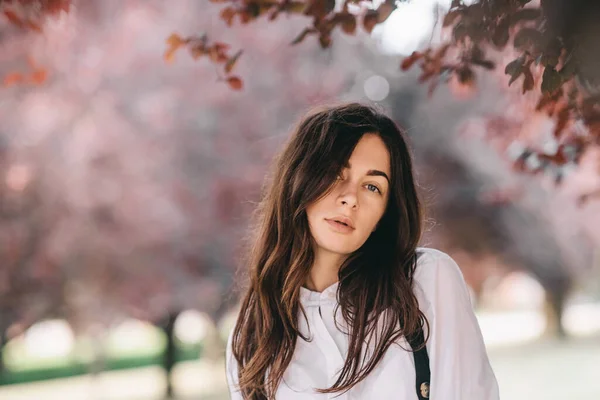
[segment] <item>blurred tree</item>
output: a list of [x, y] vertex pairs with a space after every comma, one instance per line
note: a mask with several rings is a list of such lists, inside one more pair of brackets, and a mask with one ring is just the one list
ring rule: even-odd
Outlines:
[[65, 316], [64, 292], [66, 277], [47, 250], [51, 239], [50, 234], [56, 227], [64, 212], [64, 208], [46, 180], [43, 171], [36, 171], [36, 166], [28, 162], [23, 155], [11, 154], [4, 145], [0, 153], [0, 176], [4, 178], [0, 183], [0, 259], [2, 263], [0, 285], [0, 333], [2, 345], [13, 336], [22, 332], [40, 319]]
[[556, 193], [543, 189], [538, 181], [529, 176], [515, 176], [501, 166], [502, 160], [484, 143], [465, 139], [460, 126], [466, 115], [478, 113], [477, 106], [488, 102], [497, 95], [491, 90], [462, 102], [452, 102], [453, 94], [451, 90], [440, 90], [436, 98], [425, 102], [427, 95], [414, 81], [412, 77], [402, 77], [403, 83], [392, 89], [387, 101], [395, 119], [412, 128], [407, 131], [415, 152], [415, 163], [427, 210], [427, 222], [423, 243], [446, 251], [455, 257], [476, 297], [480, 296], [485, 285], [515, 270], [526, 271], [542, 285], [546, 293], [547, 333], [565, 338], [562, 316], [567, 297], [581, 282], [592, 277], [591, 263], [593, 243], [582, 222], [590, 218], [561, 204]]
[[[6, 23], [0, 26], [0, 42], [10, 48], [0, 56], [0, 73], [5, 76], [42, 65], [49, 72], [43, 84], [10, 84], [0, 92], [3, 150], [0, 184], [18, 186], [25, 175], [29, 182], [21, 192], [7, 189], [0, 192], [0, 202], [11, 205], [4, 214], [9, 223], [0, 226], [0, 247], [13, 249], [23, 260], [36, 260], [21, 270], [4, 261], [12, 255], [7, 251], [0, 254], [0, 274], [14, 274], [32, 287], [26, 291], [11, 280], [0, 296], [0, 310], [11, 318], [0, 316], [0, 322], [26, 327], [25, 316], [33, 322], [53, 316], [66, 318], [78, 334], [101, 338], [104, 331], [128, 317], [144, 319], [164, 328], [169, 338], [164, 369], [171, 370], [173, 361], [173, 316], [190, 307], [207, 313], [216, 321], [237, 302], [232, 279], [238, 259], [238, 244], [245, 233], [247, 217], [258, 197], [267, 164], [276, 148], [284, 141], [291, 119], [312, 103], [330, 100], [355, 83], [363, 65], [353, 56], [360, 46], [349, 42], [327, 55], [311, 47], [287, 50], [286, 38], [300, 23], [281, 23], [271, 28], [280, 34], [238, 30], [240, 46], [269, 61], [253, 72], [254, 80], [245, 83], [249, 91], [237, 92], [206, 77], [214, 76], [213, 64], [180, 59], [172, 67], [160, 62], [164, 40], [175, 26], [190, 32], [200, 22], [211, 25], [204, 3], [183, 0], [176, 8], [161, 1], [111, 1], [74, 3], [69, 12], [44, 22], [42, 36]], [[9, 228], [21, 235], [13, 247], [9, 247]], [[214, 34], [231, 34], [229, 28], [214, 26]], [[314, 85], [314, 76], [322, 77], [322, 84]], [[241, 71], [251, 72], [249, 66], [237, 65]], [[38, 280], [36, 268], [46, 273]], [[30, 236], [36, 240], [27, 245]]]
[[[396, 3], [386, 1], [369, 8], [369, 2], [294, 1], [272, 2], [257, 1], [206, 3], [183, 0], [174, 5], [158, 1], [127, 1], [107, 0], [103, 2], [0, 0], [5, 22], [0, 28], [0, 39], [8, 46], [1, 56], [0, 71], [6, 79], [1, 114], [6, 149], [4, 182], [17, 182], [22, 171], [30, 171], [32, 182], [44, 182], [44, 190], [25, 212], [8, 212], [19, 233], [18, 255], [45, 271], [47, 277], [22, 291], [36, 273], [2, 264], [1, 273], [18, 273], [12, 282], [1, 302], [7, 321], [35, 320], [52, 312], [66, 315], [78, 332], [95, 331], [129, 315], [158, 323], [186, 308], [198, 308], [217, 318], [236, 301], [231, 289], [238, 249], [231, 245], [239, 242], [273, 150], [284, 140], [289, 121], [308, 105], [336, 98], [344, 93], [362, 97], [365, 65], [389, 73], [385, 62], [356, 37], [360, 26], [368, 33], [394, 10]], [[401, 65], [419, 64], [423, 71], [422, 81], [448, 80], [452, 84], [468, 88], [475, 83], [474, 68], [495, 68], [495, 58], [505, 59], [527, 90], [520, 98], [540, 104], [540, 110], [560, 117], [562, 154], [541, 157], [549, 165], [578, 160], [585, 146], [595, 146], [592, 114], [581, 114], [589, 133], [568, 135], [578, 115], [594, 102], [580, 96], [594, 84], [593, 69], [569, 69], [568, 47], [563, 43], [556, 65], [549, 55], [557, 46], [539, 49], [535, 43], [523, 50], [518, 39], [535, 27], [546, 35], [562, 31], [542, 25], [549, 2], [534, 10], [528, 2], [506, 0], [465, 5], [454, 1], [444, 23], [453, 29], [449, 44], [414, 54]], [[559, 263], [550, 263], [546, 287], [562, 296], [568, 283]], [[503, 54], [495, 54], [492, 34], [508, 21], [509, 26]], [[465, 198], [449, 196], [446, 215], [467, 207], [452, 203]], [[477, 224], [465, 223], [465, 238], [482, 228], [483, 211]], [[312, 20], [307, 29], [303, 18], [282, 21], [281, 13], [304, 15]], [[561, 77], [559, 88], [551, 91], [554, 73], [546, 71], [551, 65]], [[200, 25], [208, 32], [194, 36], [173, 33], [174, 25], [182, 32], [195, 32]], [[157, 61], [168, 40], [164, 57], [173, 65], [166, 67]], [[197, 63], [178, 55], [177, 50], [186, 48]], [[303, 43], [314, 37], [325, 51]], [[210, 19], [219, 12], [229, 27]], [[437, 163], [443, 169], [455, 164], [451, 159]], [[538, 259], [530, 261], [530, 268], [542, 268]], [[23, 318], [41, 305], [49, 308]], [[167, 354], [164, 367], [169, 371], [172, 358]], [[541, 101], [534, 84], [543, 84]], [[565, 100], [576, 89], [575, 103]], [[517, 42], [512, 50], [506, 46], [510, 38]], [[12, 156], [26, 154], [19, 165]], [[7, 190], [1, 200], [16, 196]], [[23, 293], [36, 294], [20, 302]], [[18, 204], [31, 196], [19, 195]], [[573, 123], [563, 124], [565, 114]], [[216, 75], [217, 84], [206, 77]], [[299, 46], [288, 49], [289, 41]], [[24, 152], [34, 147], [35, 155]], [[436, 130], [447, 133], [447, 126]]]
[[[516, 159], [516, 166], [521, 171], [530, 172], [521, 166], [529, 157], [534, 156], [541, 161], [533, 172], [550, 168], [557, 169], [579, 161], [579, 156], [590, 147], [596, 148], [600, 140], [600, 76], [598, 67], [600, 60], [596, 38], [599, 33], [596, 22], [600, 16], [600, 3], [593, 0], [539, 0], [483, 0], [466, 4], [459, 0], [453, 0], [443, 19], [443, 26], [452, 29], [450, 39], [438, 47], [415, 52], [402, 62], [402, 69], [407, 69], [418, 62], [422, 71], [419, 82], [429, 81], [431, 92], [441, 80], [466, 88], [474, 86], [476, 78], [475, 69], [494, 70], [497, 62], [490, 54], [502, 49], [504, 57], [515, 58], [505, 64], [504, 73], [510, 76], [509, 86], [523, 75], [522, 94], [539, 88], [532, 113], [545, 113], [555, 122], [554, 137], [558, 143], [553, 154], [546, 154], [533, 148], [526, 148]], [[230, 26], [237, 22], [247, 24], [264, 17], [273, 22], [281, 14], [294, 14], [312, 18], [312, 23], [299, 34], [292, 44], [297, 44], [312, 36], [316, 36], [321, 47], [328, 48], [332, 45], [332, 33], [338, 26], [344, 34], [355, 35], [359, 25], [369, 34], [376, 25], [384, 23], [400, 1], [362, 1], [346, 0], [338, 2], [333, 0], [281, 1], [248, 0], [241, 3], [235, 0], [213, 0], [214, 3], [225, 3], [219, 16]], [[226, 45], [218, 42], [209, 45], [207, 36], [183, 38], [173, 34], [169, 39], [169, 45], [165, 58], [170, 59], [178, 48], [187, 46], [194, 58], [206, 56], [217, 64], [224, 64], [225, 72], [230, 72], [240, 53], [230, 56], [225, 53]], [[234, 76], [233, 81], [226, 80], [236, 89], [240, 88], [240, 78]], [[586, 130], [576, 129], [579, 121]], [[509, 41], [514, 46], [507, 48]]]
[[[401, 63], [405, 70], [418, 63], [422, 71], [419, 82], [429, 81], [431, 91], [442, 81], [466, 88], [474, 86], [476, 79], [475, 69], [494, 70], [498, 61], [505, 65], [504, 73], [510, 76], [509, 85], [522, 77], [522, 93], [535, 91], [536, 95], [527, 98], [535, 104], [529, 115], [543, 113], [553, 120], [556, 148], [550, 155], [532, 146], [527, 146], [513, 158], [518, 171], [535, 173], [549, 169], [562, 179], [565, 168], [578, 163], [581, 155], [590, 147], [596, 149], [600, 140], [600, 75], [597, 68], [600, 63], [595, 38], [599, 32], [595, 22], [600, 15], [600, 3], [593, 0], [485, 0], [465, 3], [459, 0], [453, 0], [443, 16], [443, 26], [451, 29], [450, 38], [438, 47], [415, 52]], [[291, 43], [297, 44], [314, 35], [323, 49], [331, 47], [335, 28], [348, 35], [356, 35], [360, 26], [369, 34], [376, 25], [384, 23], [402, 0], [366, 1], [345, 0], [338, 2], [333, 0], [279, 1], [249, 0], [210, 0], [220, 6], [220, 18], [228, 25], [256, 23], [260, 20], [274, 21], [282, 14], [302, 16], [312, 20]], [[204, 57], [223, 68], [217, 78], [236, 90], [243, 88], [243, 77], [231, 74], [243, 50], [231, 53], [229, 44], [209, 38], [207, 34], [185, 37], [173, 32], [167, 39], [166, 60], [173, 61], [177, 50], [186, 46], [195, 60]], [[3, 0], [0, 5], [7, 19], [18, 27], [40, 31], [45, 17], [70, 10], [71, 0]], [[47, 72], [35, 66], [31, 76], [18, 72], [6, 76], [5, 83], [45, 81]], [[580, 196], [582, 201], [600, 193], [600, 187]], [[527, 160], [535, 157], [534, 168], [527, 168]]]
[[[597, 41], [600, 3], [593, 0], [544, 0], [540, 1], [516, 0], [483, 0], [467, 4], [454, 0], [443, 17], [443, 26], [451, 30], [449, 39], [437, 47], [415, 52], [403, 61], [401, 67], [405, 70], [418, 63], [421, 69], [420, 82], [430, 82], [430, 93], [442, 82], [448, 82], [459, 97], [468, 94], [475, 87], [477, 69], [495, 70], [498, 61], [505, 65], [504, 73], [510, 76], [508, 86], [523, 76], [518, 95], [516, 90], [509, 91], [507, 103], [513, 102], [511, 113], [490, 116], [487, 130], [492, 137], [504, 137], [504, 151], [508, 146], [512, 150], [509, 157], [516, 171], [535, 174], [544, 173], [553, 175], [556, 184], [560, 184], [583, 157], [598, 153], [600, 140], [600, 80]], [[267, 2], [261, 0], [240, 2], [225, 0], [215, 0], [216, 3], [227, 3], [221, 11], [221, 17], [230, 27], [238, 21], [245, 25], [264, 16], [273, 21], [282, 13], [301, 15], [312, 18], [312, 24], [303, 30], [291, 44], [297, 44], [312, 36], [317, 37], [321, 47], [328, 48], [332, 45], [332, 33], [338, 26], [343, 33], [354, 35], [360, 25], [369, 34], [377, 24], [384, 23], [397, 6], [397, 1], [349, 1], [337, 2], [328, 0]], [[578, 195], [578, 204], [600, 195], [600, 174], [596, 173], [596, 185]], [[539, 120], [547, 120], [551, 127], [543, 130]], [[188, 38], [192, 55], [195, 51], [194, 38]], [[524, 134], [535, 137], [537, 141], [523, 139]], [[219, 62], [231, 65], [224, 56]], [[204, 51], [210, 58], [211, 50]], [[554, 145], [548, 150], [548, 141]]]

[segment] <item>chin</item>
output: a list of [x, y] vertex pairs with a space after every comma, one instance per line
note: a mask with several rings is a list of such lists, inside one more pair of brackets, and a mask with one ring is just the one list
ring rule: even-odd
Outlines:
[[338, 247], [324, 247], [325, 250], [331, 253], [333, 253], [343, 255], [345, 256], [350, 254], [355, 250], [351, 249]]
[[342, 255], [348, 255], [356, 251], [358, 247], [352, 246], [345, 243], [340, 243], [338, 239], [337, 243], [331, 243], [334, 241], [323, 241], [320, 247], [327, 251], [327, 252], [334, 253]]

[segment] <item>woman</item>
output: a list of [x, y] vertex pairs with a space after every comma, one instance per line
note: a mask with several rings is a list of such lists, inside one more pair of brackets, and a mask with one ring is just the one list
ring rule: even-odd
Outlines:
[[257, 225], [247, 261], [249, 283], [241, 304], [241, 311], [227, 343], [226, 373], [232, 399], [303, 399], [494, 400], [499, 398], [497, 382], [491, 367], [463, 277], [456, 263], [446, 254], [436, 250], [417, 247], [422, 232], [422, 213], [413, 176], [411, 157], [402, 132], [391, 119], [368, 106], [354, 103], [317, 110], [303, 119], [277, 159], [272, 179], [257, 210]]

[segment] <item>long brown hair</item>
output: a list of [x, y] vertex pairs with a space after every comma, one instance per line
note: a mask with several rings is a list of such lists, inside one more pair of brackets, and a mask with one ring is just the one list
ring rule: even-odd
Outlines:
[[[427, 322], [412, 291], [412, 281], [417, 259], [416, 248], [422, 232], [422, 212], [413, 175], [411, 156], [402, 131], [390, 118], [372, 107], [356, 103], [318, 108], [301, 120], [281, 153], [275, 159], [271, 179], [264, 187], [262, 199], [255, 211], [252, 239], [244, 265], [248, 274], [248, 287], [242, 299], [241, 308], [232, 336], [232, 352], [238, 364], [238, 382], [245, 399], [272, 399], [287, 367], [291, 361], [298, 337], [308, 340], [299, 330], [298, 315], [305, 312], [299, 300], [301, 287], [305, 283], [314, 259], [313, 244], [306, 213], [307, 206], [327, 193], [364, 133], [377, 133], [385, 143], [390, 154], [391, 188], [387, 208], [376, 229], [361, 247], [348, 257], [340, 268], [338, 289], [339, 308], [349, 328], [349, 343], [348, 354], [338, 379], [332, 387], [317, 389], [322, 393], [344, 392], [364, 379], [375, 367], [391, 344], [402, 336], [411, 337]], [[363, 346], [378, 324], [374, 350], [370, 359], [363, 360]]]

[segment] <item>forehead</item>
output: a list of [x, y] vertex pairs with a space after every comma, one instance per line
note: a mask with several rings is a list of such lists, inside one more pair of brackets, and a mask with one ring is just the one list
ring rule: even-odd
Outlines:
[[390, 157], [388, 149], [382, 139], [377, 134], [365, 134], [359, 141], [353, 151], [349, 159], [349, 164], [352, 169], [374, 169], [382, 171], [389, 175], [390, 173]]

